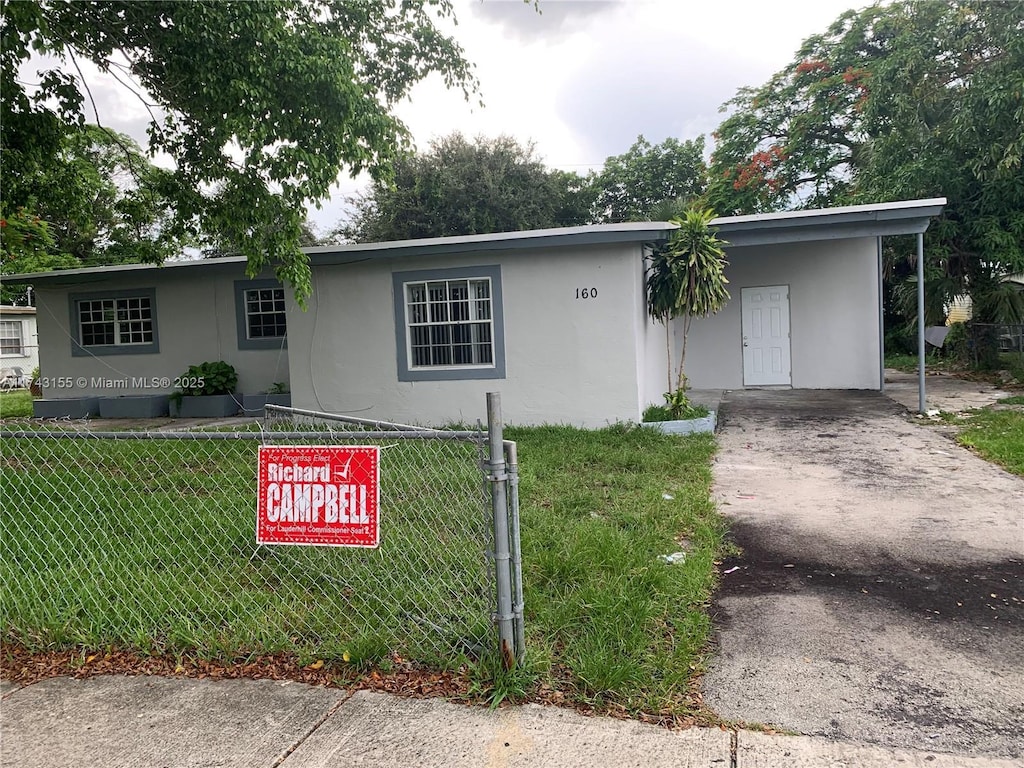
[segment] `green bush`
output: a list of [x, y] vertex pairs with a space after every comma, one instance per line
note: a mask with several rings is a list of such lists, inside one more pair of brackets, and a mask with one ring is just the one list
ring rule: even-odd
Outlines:
[[228, 363], [221, 361], [214, 361], [191, 366], [180, 378], [181, 386], [178, 396], [207, 396], [229, 394], [234, 392], [237, 385], [238, 378], [236, 370]]
[[943, 348], [948, 358], [967, 365], [971, 363], [969, 338], [966, 324], [958, 322], [950, 325], [950, 329], [943, 345]]
[[902, 323], [886, 330], [884, 340], [884, 347], [887, 354], [894, 355], [914, 355], [918, 352], [916, 328], [910, 324]]

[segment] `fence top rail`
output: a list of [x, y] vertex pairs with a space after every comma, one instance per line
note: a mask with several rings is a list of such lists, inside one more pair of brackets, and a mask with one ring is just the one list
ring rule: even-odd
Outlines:
[[339, 431], [331, 430], [307, 431], [186, 432], [178, 431], [156, 432], [136, 431], [132, 432], [72, 430], [0, 430], [0, 439], [102, 439], [125, 440], [281, 440], [321, 440], [325, 438], [349, 440], [439, 440], [477, 442], [486, 439], [486, 433], [466, 431], [429, 430], [404, 432], [387, 430], [381, 431]]
[[380, 430], [411, 431], [440, 431], [431, 428], [352, 416], [272, 404], [266, 404], [265, 411], [308, 417], [325, 420], [375, 427]]

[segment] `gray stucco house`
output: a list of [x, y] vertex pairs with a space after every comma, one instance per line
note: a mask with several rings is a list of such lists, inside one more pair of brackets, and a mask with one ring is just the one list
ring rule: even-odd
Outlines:
[[[311, 261], [313, 290], [304, 312], [271, 276], [249, 281], [242, 258], [92, 268], [18, 277], [35, 286], [45, 399], [150, 394], [154, 385], [206, 360], [226, 360], [239, 370], [239, 392], [255, 393], [287, 381], [294, 406], [413, 423], [473, 422], [484, 416], [484, 393], [501, 391], [505, 418], [516, 424], [565, 423], [594, 427], [617, 421], [638, 421], [645, 405], [661, 401], [666, 381], [665, 329], [646, 315], [644, 258], [651, 244], [665, 241], [674, 227], [666, 222], [644, 222], [306, 249]], [[882, 385], [880, 237], [923, 232], [945, 204], [944, 198], [718, 219], [714, 222], [727, 245], [731, 301], [719, 315], [692, 323], [686, 366], [693, 388], [765, 387], [880, 389]]]

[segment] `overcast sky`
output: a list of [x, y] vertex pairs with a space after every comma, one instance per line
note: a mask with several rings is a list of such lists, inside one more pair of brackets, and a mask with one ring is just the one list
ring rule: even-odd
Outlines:
[[[654, 144], [670, 137], [687, 139], [710, 134], [723, 118], [718, 109], [743, 86], [758, 86], [790, 62], [803, 39], [822, 31], [844, 10], [866, 6], [865, 0], [543, 0], [539, 10], [521, 0], [454, 0], [459, 24], [452, 31], [475, 66], [485, 107], [464, 101], [460, 92], [447, 92], [438, 77], [419, 84], [399, 110], [419, 149], [426, 149], [432, 139], [459, 130], [468, 136], [510, 134], [522, 142], [533, 141], [547, 166], [582, 172], [599, 167], [608, 156], [624, 153], [640, 133]], [[148, 114], [135, 97], [117, 87], [94, 82], [90, 84], [102, 110], [102, 123], [134, 136], [145, 147]], [[344, 216], [343, 198], [365, 187], [365, 179], [343, 179], [323, 210], [310, 210], [310, 220], [324, 232]]]
[[[624, 153], [641, 133], [654, 144], [670, 137], [687, 139], [710, 134], [723, 119], [718, 109], [743, 86], [758, 86], [790, 62], [804, 38], [825, 30], [845, 9], [864, 7], [869, 2], [848, 0], [540, 0], [539, 10], [521, 0], [455, 0], [459, 24], [453, 32], [476, 67], [485, 107], [467, 104], [459, 93], [446, 91], [435, 79], [420, 84], [398, 112], [410, 128], [419, 149], [427, 148], [431, 139], [458, 130], [468, 135], [508, 133], [524, 142], [532, 139], [547, 166], [582, 172], [599, 167], [608, 156]], [[311, 211], [311, 220], [323, 229], [342, 217], [340, 198], [362, 187], [358, 182], [345, 182], [339, 195], [321, 211]]]

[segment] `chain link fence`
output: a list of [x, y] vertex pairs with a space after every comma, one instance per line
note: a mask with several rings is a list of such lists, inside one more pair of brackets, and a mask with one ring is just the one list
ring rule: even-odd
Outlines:
[[992, 324], [970, 321], [964, 325], [965, 338], [964, 347], [960, 352], [972, 366], [996, 370], [1007, 362], [1019, 364], [1024, 364], [1024, 324]]
[[[243, 431], [148, 432], [101, 432], [49, 423], [44, 430], [4, 432], [0, 460], [0, 619], [6, 638], [31, 647], [114, 645], [158, 652], [188, 651], [219, 657], [285, 651], [309, 658], [334, 658], [371, 663], [394, 657], [446, 667], [493, 652], [503, 618], [494, 570], [509, 566], [495, 557], [494, 477], [486, 432], [425, 430], [281, 409]], [[266, 546], [255, 543], [258, 446], [377, 446], [380, 451], [380, 543], [376, 549], [306, 546]], [[517, 617], [522, 618], [520, 584]]]

